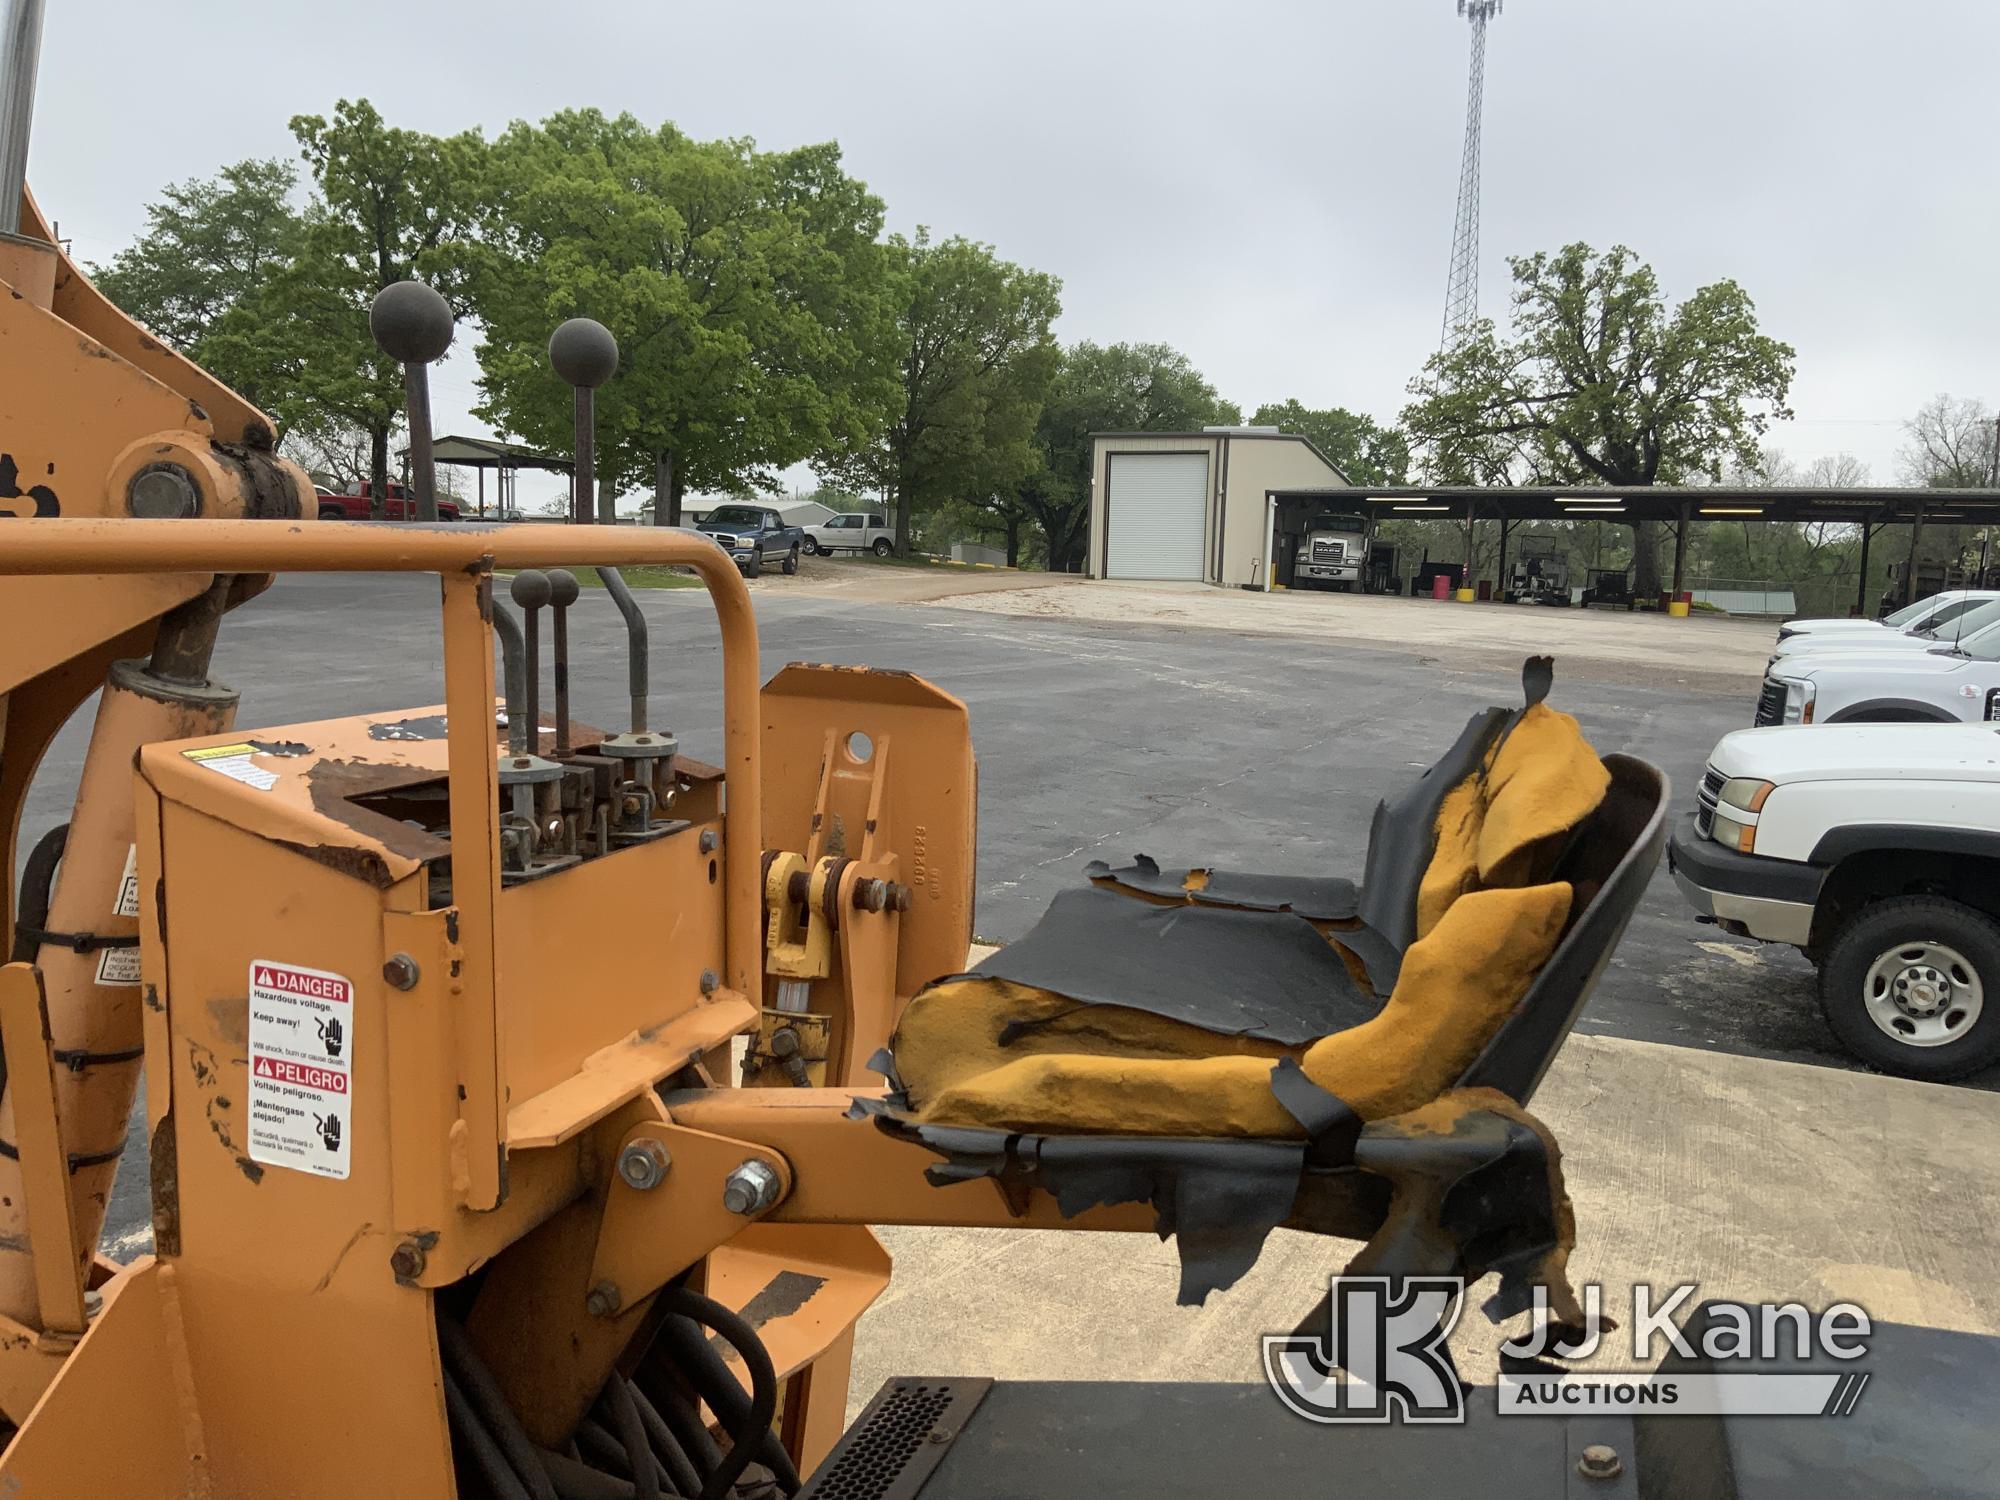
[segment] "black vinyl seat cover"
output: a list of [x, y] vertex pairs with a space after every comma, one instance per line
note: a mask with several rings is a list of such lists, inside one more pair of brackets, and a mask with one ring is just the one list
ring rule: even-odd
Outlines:
[[1149, 856], [1141, 852], [1128, 867], [1114, 868], [1103, 861], [1090, 862], [1083, 873], [1093, 882], [1172, 901], [1262, 911], [1288, 911], [1309, 921], [1339, 922], [1353, 920], [1357, 914], [1358, 888], [1347, 878], [1243, 873], [1218, 868], [1202, 871], [1206, 882], [1198, 889], [1189, 889], [1187, 881], [1197, 872], [1190, 870], [1167, 873]]
[[[1015, 1195], [1037, 1186], [1053, 1193], [1066, 1217], [1096, 1205], [1144, 1201], [1155, 1206], [1157, 1233], [1177, 1238], [1182, 1270], [1179, 1301], [1194, 1305], [1238, 1279], [1257, 1259], [1270, 1230], [1281, 1225], [1352, 1238], [1378, 1235], [1393, 1209], [1385, 1180], [1366, 1171], [1372, 1125], [1357, 1129], [1351, 1111], [1284, 1061], [1273, 1089], [1309, 1134], [1301, 1141], [1042, 1135], [923, 1123], [913, 1118], [887, 1050], [870, 1063], [891, 1083], [886, 1097], [857, 1099], [854, 1113], [945, 1158], [926, 1174], [939, 1185], [987, 1176]], [[1656, 869], [1664, 843], [1668, 781], [1658, 769], [1631, 756], [1603, 756], [1612, 781], [1602, 803], [1578, 829], [1554, 875], [1576, 887], [1577, 908], [1569, 928], [1522, 998], [1455, 1086], [1491, 1088], [1525, 1108], [1580, 1013]], [[1473, 1183], [1478, 1171], [1519, 1183], [1519, 1156], [1538, 1150], [1525, 1128], [1486, 1113], [1476, 1118], [1459, 1147], [1478, 1164], [1465, 1175], [1470, 1187], [1445, 1199], [1459, 1245], [1508, 1241], [1511, 1265], [1529, 1264], [1537, 1235], [1554, 1233], [1558, 1206]], [[1418, 797], [1434, 781], [1455, 785], [1447, 757], [1406, 798], [1377, 812], [1377, 835], [1401, 843], [1412, 819], [1434, 823], [1441, 795]], [[1370, 1269], [1383, 1274], [1443, 1273], [1448, 1267], [1394, 1263], [1401, 1257], [1436, 1253], [1436, 1238], [1403, 1232]], [[1371, 844], [1370, 873], [1385, 896], [1374, 910], [1386, 922], [1399, 918], [1404, 858], [1378, 860]], [[1468, 728], [1455, 753], [1499, 730], [1481, 715]], [[1196, 908], [1150, 907], [1099, 892], [1135, 910], [1194, 915]], [[1500, 1306], [1512, 1310], [1523, 1295], [1520, 1284], [1504, 1282]], [[1309, 924], [1288, 914], [1280, 914], [1320, 941]], [[988, 961], [978, 972], [1014, 977]], [[1414, 885], [1408, 896], [1414, 930]]]
[[[1185, 872], [1167, 874], [1145, 854], [1118, 871], [1098, 861], [1085, 868], [1093, 886], [1061, 893], [1030, 933], [985, 959], [975, 972], [1083, 1001], [1146, 1010], [1227, 1034], [1252, 1034], [1288, 1044], [1312, 1040], [1367, 1020], [1394, 989], [1404, 950], [1415, 940], [1417, 891], [1435, 850], [1437, 816], [1447, 794], [1480, 766], [1517, 715], [1495, 707], [1474, 715], [1449, 750], [1401, 795], [1377, 804], [1360, 888], [1345, 879], [1212, 872], [1205, 890], [1188, 892]], [[1356, 984], [1310, 921], [1358, 918], [1363, 925], [1332, 934], [1363, 963], [1372, 996]], [[1118, 896], [1120, 887], [1175, 903], [1165, 906]]]

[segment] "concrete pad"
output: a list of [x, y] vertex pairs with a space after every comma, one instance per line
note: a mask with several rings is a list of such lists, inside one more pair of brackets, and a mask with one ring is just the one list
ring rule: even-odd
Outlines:
[[[1604, 1285], [1605, 1310], [1624, 1324], [1633, 1286], [1700, 1282], [1700, 1297], [1858, 1303], [1877, 1319], [2000, 1334], [2000, 1105], [1980, 1092], [1606, 1037], [1573, 1036], [1565, 1046], [1534, 1103], [1561, 1142], [1580, 1231], [1572, 1278]], [[1281, 1230], [1248, 1277], [1199, 1308], [1176, 1308], [1177, 1251], [1147, 1235], [901, 1228], [878, 1231], [896, 1259], [893, 1284], [859, 1326], [849, 1416], [892, 1375], [985, 1375], [1015, 1379], [1259, 1381], [1259, 1336], [1293, 1328], [1356, 1246]], [[1452, 1341], [1466, 1379], [1491, 1379], [1498, 1333], [1475, 1308], [1464, 1315]], [[1613, 1334], [1591, 1363], [1616, 1368], [1634, 1365], [1626, 1337]]]
[[1556, 652], [1566, 664], [1589, 660], [1644, 672], [1651, 681], [1738, 688], [1746, 678], [1761, 678], [1776, 639], [1772, 621], [1699, 616], [1677, 619], [1649, 613], [1457, 602], [1291, 590], [1268, 593], [1185, 585], [1066, 580], [1029, 589], [1000, 590], [933, 601], [985, 613], [1361, 641], [1517, 663], [1526, 652]]

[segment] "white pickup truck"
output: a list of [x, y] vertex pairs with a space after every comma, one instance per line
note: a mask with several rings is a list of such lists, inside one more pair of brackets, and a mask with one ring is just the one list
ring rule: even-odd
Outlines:
[[894, 551], [894, 530], [882, 514], [854, 512], [834, 514], [825, 521], [805, 528], [809, 544], [818, 556], [830, 556], [835, 550], [868, 551], [879, 557], [889, 557]]
[[[2000, 620], [1951, 640], [1897, 647], [1879, 643], [1842, 650], [1781, 653], [1770, 661], [1752, 719], [1757, 726], [1867, 722], [1946, 723], [2000, 719]], [[1984, 611], [1974, 611], [1965, 618], [1976, 619]]]
[[1848, 1049], [1877, 1068], [1921, 1079], [1951, 1080], [2000, 1061], [2000, 726], [1860, 724], [1813, 730], [1755, 729], [1732, 732], [1717, 743], [1698, 790], [1696, 809], [1677, 825], [1667, 852], [1674, 880], [1697, 912], [1734, 934], [1798, 947], [1819, 971], [1819, 1000], [1829, 1026]]
[[1959, 590], [1935, 594], [1877, 620], [1850, 616], [1790, 619], [1779, 628], [1778, 639], [1781, 644], [1799, 636], [1846, 637], [1858, 642], [1869, 637], [1879, 637], [1888, 632], [1932, 632], [1980, 604], [2000, 600], [2000, 590]]

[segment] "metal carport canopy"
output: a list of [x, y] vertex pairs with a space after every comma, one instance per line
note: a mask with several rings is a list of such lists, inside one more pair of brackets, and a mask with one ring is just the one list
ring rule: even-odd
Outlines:
[[1750, 487], [1718, 486], [1530, 487], [1446, 486], [1328, 490], [1347, 505], [1364, 504], [1376, 519], [1431, 517], [1462, 520], [1486, 520], [1591, 520], [1680, 522], [1683, 518], [1888, 524], [1943, 521], [2000, 522], [2000, 489]]
[[1705, 486], [1510, 487], [1458, 486], [1328, 490], [1346, 508], [1364, 505], [1374, 519], [1500, 520], [1500, 572], [1504, 573], [1506, 541], [1515, 523], [1543, 520], [1657, 521], [1676, 528], [1671, 588], [1677, 593], [1683, 585], [1688, 521], [1701, 519], [1850, 524], [1862, 526], [1861, 564], [1857, 580], [1857, 611], [1865, 604], [1869, 542], [1876, 531], [1889, 524], [2000, 522], [2000, 489], [1884, 487], [1749, 487], [1718, 484]]

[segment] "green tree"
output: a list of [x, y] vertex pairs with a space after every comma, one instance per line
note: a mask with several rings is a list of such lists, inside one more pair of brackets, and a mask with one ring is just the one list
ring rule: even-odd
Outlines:
[[292, 199], [297, 173], [290, 164], [275, 160], [246, 160], [225, 168], [213, 178], [171, 185], [146, 209], [147, 229], [135, 243], [118, 252], [108, 265], [91, 265], [90, 276], [105, 295], [164, 342], [184, 353], [254, 401], [264, 371], [253, 364], [239, 369], [227, 363], [228, 350], [214, 347], [210, 336], [231, 310], [253, 298], [297, 254], [302, 224]]
[[[1752, 462], [1770, 421], [1791, 416], [1785, 404], [1794, 370], [1792, 347], [1761, 333], [1751, 298], [1730, 279], [1702, 287], [1671, 311], [1652, 271], [1622, 245], [1600, 255], [1581, 243], [1510, 261], [1514, 284], [1510, 335], [1504, 338], [1484, 319], [1462, 340], [1433, 357], [1415, 381], [1401, 421], [1439, 481], [1488, 482], [1494, 467], [1550, 484], [1650, 485], [1717, 477], [1729, 461]], [[1655, 524], [1635, 525], [1636, 590], [1647, 595], [1660, 587]]]
[[894, 264], [900, 391], [890, 420], [879, 438], [830, 467], [844, 481], [888, 494], [894, 507], [897, 551], [908, 553], [913, 519], [949, 501], [993, 496], [1014, 487], [1039, 461], [1034, 431], [1060, 353], [1049, 328], [1060, 311], [1058, 279], [1000, 260], [991, 247], [956, 237], [935, 244], [921, 227], [913, 238], [894, 236], [887, 244]]
[[1249, 419], [1253, 425], [1277, 427], [1309, 438], [1355, 486], [1398, 486], [1406, 483], [1410, 457], [1408, 440], [1396, 427], [1383, 427], [1368, 416], [1337, 407], [1322, 409], [1307, 408], [1294, 398], [1280, 403], [1265, 403]]
[[565, 451], [571, 442], [569, 394], [547, 365], [546, 342], [556, 323], [579, 314], [603, 322], [620, 341], [619, 374], [598, 393], [599, 472], [605, 506], [622, 489], [652, 482], [672, 524], [687, 490], [741, 494], [776, 490], [781, 469], [808, 458], [830, 464], [868, 444], [885, 425], [894, 400], [894, 317], [887, 250], [878, 242], [883, 205], [842, 170], [837, 145], [760, 154], [749, 141], [695, 142], [674, 129], [584, 109], [511, 126], [489, 149], [481, 240], [464, 258], [485, 330], [480, 346], [482, 417], [534, 444]]
[[403, 384], [400, 370], [376, 349], [368, 325], [368, 308], [379, 289], [400, 279], [424, 278], [462, 306], [463, 293], [455, 273], [476, 187], [482, 144], [475, 133], [443, 138], [388, 126], [370, 102], [342, 100], [331, 117], [299, 116], [289, 122], [317, 193], [304, 215], [295, 254], [221, 318], [209, 340], [223, 368], [260, 371], [253, 389], [284, 425], [323, 430], [345, 426], [367, 433], [374, 511], [380, 516], [386, 491], [390, 437], [403, 415]]
[[[1069, 571], [1081, 564], [1088, 531], [1093, 432], [1188, 431], [1214, 424], [1240, 423], [1240, 407], [1224, 400], [1187, 357], [1164, 343], [1099, 345], [1085, 340], [1064, 351], [1037, 424], [1038, 462], [1003, 499], [1005, 507], [996, 512], [1004, 523], [1011, 514], [1032, 520], [1042, 531], [1046, 564], [1051, 571]], [[1018, 523], [1006, 527], [1009, 562], [1017, 560]]]

